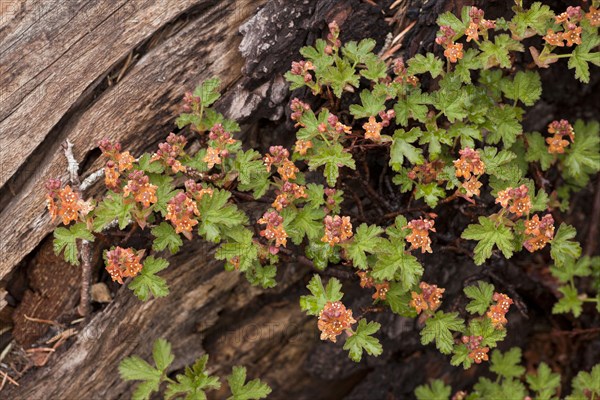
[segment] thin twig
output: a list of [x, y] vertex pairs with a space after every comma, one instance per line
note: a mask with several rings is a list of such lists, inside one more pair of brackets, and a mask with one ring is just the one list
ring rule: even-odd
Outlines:
[[88, 176], [80, 185], [80, 189], [82, 192], [86, 190], [99, 180], [104, 177], [104, 172], [105, 174], [104, 168], [102, 168]]
[[54, 326], [61, 327], [62, 325], [55, 321], [43, 319], [36, 318], [34, 317], [30, 317], [26, 315], [24, 315], [24, 318], [29, 321], [34, 322], [51, 325]]
[[4, 376], [2, 387], [0, 387], [0, 391], [4, 386], [5, 380], [7, 380], [14, 385], [18, 387], [19, 386], [20, 386], [18, 382], [17, 382], [9, 376], [7, 372], [1, 371], [0, 371]]
[[79, 164], [74, 157], [73, 152], [73, 144], [67, 139], [63, 147], [65, 156], [67, 160], [67, 171], [69, 172], [71, 184], [76, 187], [76, 190], [79, 190], [80, 182], [78, 172]]
[[[90, 304], [90, 284], [92, 273], [90, 254], [90, 242], [86, 240], [81, 240], [80, 245], [80, 251], [82, 266], [82, 278], [80, 294], [80, 303], [77, 309], [79, 314], [86, 317], [91, 311]], [[73, 154], [73, 145], [68, 139], [64, 146], [64, 153], [68, 163], [68, 170], [73, 188], [74, 191], [81, 196], [81, 184], [78, 173], [79, 165]]]
[[90, 287], [92, 276], [92, 272], [90, 256], [90, 246], [88, 241], [84, 239], [81, 243], [82, 272], [82, 277], [80, 297], [80, 303], [78, 307], [78, 313], [83, 316], [87, 316], [91, 312], [90, 301]]

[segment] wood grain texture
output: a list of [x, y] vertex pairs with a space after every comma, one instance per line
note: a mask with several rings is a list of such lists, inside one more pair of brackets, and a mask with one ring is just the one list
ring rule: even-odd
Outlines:
[[[237, 49], [240, 39], [236, 29], [255, 9], [257, 3], [245, 0], [208, 3], [193, 21], [165, 32], [155, 45], [147, 50], [116, 85], [106, 88], [73, 111], [58, 127], [38, 126], [35, 132], [46, 132], [46, 137], [28, 160], [17, 151], [21, 146], [11, 141], [7, 126], [2, 126], [3, 150], [17, 155], [3, 154], [2, 161], [22, 163], [18, 177], [3, 187], [0, 219], [7, 222], [0, 227], [1, 249], [0, 280], [52, 229], [45, 209], [43, 190], [44, 181], [52, 177], [61, 177], [66, 180], [66, 163], [60, 145], [68, 138], [73, 144], [76, 159], [84, 160], [102, 138], [118, 139], [135, 153], [146, 150], [166, 136], [173, 125], [177, 104], [184, 91], [196, 85], [199, 81], [215, 75], [222, 77], [225, 87], [240, 77], [242, 64]], [[70, 79], [94, 81], [98, 87], [110, 68], [94, 71], [80, 63], [80, 70], [70, 73]], [[51, 97], [44, 97], [44, 108], [56, 106], [58, 114], [60, 107]], [[133, 42], [120, 54], [120, 58], [133, 50], [139, 42]], [[64, 90], [69, 91], [71, 87], [65, 82]], [[107, 37], [100, 41], [113, 41]]]
[[[19, 388], [5, 388], [1, 395], [7, 398], [35, 400], [50, 399], [72, 400], [129, 398], [133, 386], [120, 380], [116, 366], [126, 355], [135, 353], [147, 358], [150, 354], [152, 343], [159, 336], [173, 342], [173, 350], [177, 357], [170, 371], [179, 369], [207, 351], [212, 354], [220, 354], [211, 361], [212, 370], [220, 374], [229, 373], [231, 366], [241, 363], [248, 365], [281, 355], [267, 351], [276, 343], [283, 344], [303, 327], [304, 320], [297, 305], [297, 299], [285, 293], [307, 271], [290, 264], [279, 288], [270, 294], [279, 300], [268, 305], [259, 313], [247, 312], [265, 306], [259, 297], [263, 291], [250, 288], [241, 275], [224, 272], [221, 264], [213, 259], [213, 248], [197, 240], [189, 243], [185, 250], [170, 259], [172, 267], [162, 276], [168, 281], [172, 294], [166, 297], [141, 303], [125, 286], [118, 292], [114, 302], [85, 325], [70, 348], [61, 350], [52, 357], [48, 365], [21, 379]], [[314, 341], [296, 341], [289, 351], [294, 351], [299, 345], [305, 348]], [[272, 370], [271, 375], [277, 377], [278, 373]], [[57, 376], [62, 381], [57, 385]]]
[[154, 34], [158, 29], [183, 12], [206, 0], [174, 0], [164, 1], [125, 0], [105, 2], [79, 0], [52, 3], [40, 2], [30, 5], [33, 13], [44, 13], [26, 29], [16, 27], [3, 38], [0, 52], [3, 62], [0, 68], [0, 84], [3, 89], [2, 105], [0, 109], [0, 128], [2, 132], [0, 185], [5, 184], [31, 154], [47, 137], [50, 131], [63, 117], [68, 110], [74, 107], [97, 78], [109, 70], [132, 49]]

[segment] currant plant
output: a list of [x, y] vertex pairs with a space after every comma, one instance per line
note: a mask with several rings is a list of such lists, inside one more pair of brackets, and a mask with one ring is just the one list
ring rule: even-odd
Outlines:
[[496, 375], [495, 380], [484, 377], [480, 377], [478, 381], [473, 387], [471, 391], [457, 391], [452, 396], [452, 388], [439, 379], [433, 381], [428, 384], [417, 387], [415, 393], [417, 400], [451, 400], [504, 399], [530, 399], [547, 400], [563, 398], [570, 400], [581, 400], [594, 399], [600, 397], [600, 364], [595, 365], [590, 372], [580, 371], [571, 383], [571, 394], [565, 397], [561, 397], [561, 376], [544, 363], [540, 363], [536, 370], [526, 374], [526, 370], [521, 364], [521, 352], [519, 348], [513, 348], [504, 353], [496, 350], [492, 353], [490, 363], [490, 371]]
[[[119, 366], [119, 371], [122, 378], [127, 381], [142, 381], [135, 388], [132, 398], [142, 400], [150, 399], [153, 393], [159, 391], [161, 384], [166, 384], [165, 399], [188, 399], [205, 400], [207, 391], [216, 390], [221, 387], [220, 379], [209, 374], [207, 370], [208, 355], [201, 356], [192, 366], [186, 366], [184, 374], [179, 374], [173, 379], [168, 376], [167, 371], [169, 367], [174, 360], [174, 356], [171, 351], [171, 344], [164, 339], [157, 339], [154, 344], [152, 355], [155, 366], [153, 366], [138, 356], [132, 356], [124, 359]], [[271, 392], [270, 387], [257, 378], [246, 383], [246, 367], [234, 366], [231, 375], [226, 377], [231, 393], [227, 400], [256, 400], [266, 398]]]
[[[578, 80], [589, 83], [592, 65], [600, 65], [598, 0], [586, 10], [574, 6], [557, 15], [547, 6], [537, 2], [527, 9], [517, 0], [512, 19], [487, 20], [477, 7], [464, 7], [460, 19], [449, 12], [439, 16], [436, 42], [443, 57], [432, 53], [385, 62], [373, 52], [377, 43], [370, 39], [341, 44], [338, 24], [330, 23], [328, 37], [301, 49], [302, 60], [294, 61], [286, 76], [293, 90], [302, 88], [313, 94], [304, 101], [295, 97], [290, 104], [297, 131], [293, 150], [273, 145], [266, 154], [247, 148], [233, 135], [241, 128], [211, 107], [219, 98], [220, 80], [209, 79], [184, 97], [183, 111], [177, 120], [178, 129], [194, 135], [191, 145], [184, 134], [171, 133], [155, 152], [137, 157], [106, 139], [99, 144], [107, 163], [102, 173], [108, 191], [102, 198], [84, 200], [82, 194], [54, 179], [48, 185], [48, 205], [51, 215], [67, 226], [55, 229], [55, 250], [73, 264], [79, 264], [78, 241], [89, 241], [115, 230], [144, 230], [152, 243], [143, 249], [115, 246], [103, 252], [107, 270], [114, 282], [127, 284], [142, 301], [169, 293], [167, 282], [157, 275], [169, 265], [163, 254], [177, 252], [196, 235], [217, 245], [216, 258], [225, 262], [225, 269], [243, 273], [251, 284], [269, 288], [276, 285], [277, 267], [281, 261], [308, 260], [316, 272], [299, 304], [306, 313], [315, 317], [322, 339], [335, 342], [345, 333], [344, 347], [353, 361], [360, 361], [365, 354], [376, 356], [384, 351], [376, 335], [381, 325], [353, 312], [343, 300], [343, 283], [335, 277], [324, 283], [319, 272], [335, 266], [355, 271], [361, 287], [370, 291], [375, 306], [388, 306], [394, 314], [419, 319], [422, 344], [433, 344], [441, 353], [451, 355], [451, 364], [466, 367], [488, 361], [488, 354], [506, 335], [507, 314], [514, 300], [483, 280], [464, 289], [466, 309], [442, 307], [445, 289], [421, 279], [436, 230], [434, 209], [454, 202], [487, 207], [491, 211], [476, 216], [461, 236], [465, 243], [474, 243], [473, 262], [480, 266], [500, 256], [509, 258], [518, 252], [548, 252], [555, 265], [550, 270], [560, 284], [560, 298], [553, 311], [580, 314], [585, 301], [600, 304], [597, 286], [580, 293], [576, 279], [599, 273], [598, 258], [583, 257], [574, 226], [562, 223], [557, 227], [554, 217], [567, 208], [570, 195], [584, 187], [600, 169], [599, 123], [560, 120], [550, 123], [546, 132], [523, 132], [522, 121], [527, 109], [540, 99], [542, 88], [538, 68], [546, 68], [566, 57]], [[357, 223], [350, 210], [364, 211], [351, 183], [362, 183], [373, 209], [386, 200], [371, 192], [362, 165], [366, 154], [385, 155], [399, 193], [410, 203], [423, 204], [410, 220], [397, 209], [369, 223]], [[544, 44], [528, 47], [535, 67], [522, 70], [513, 60], [535, 36]], [[238, 204], [259, 199], [267, 204], [261, 217], [252, 219]], [[493, 205], [485, 202], [488, 194], [495, 198]]]

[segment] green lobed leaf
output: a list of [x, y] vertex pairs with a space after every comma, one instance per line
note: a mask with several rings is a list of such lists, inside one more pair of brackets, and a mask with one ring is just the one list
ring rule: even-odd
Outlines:
[[254, 379], [246, 383], [246, 367], [234, 366], [231, 374], [227, 378], [228, 383], [232, 393], [232, 396], [228, 397], [228, 400], [256, 400], [266, 398], [271, 392], [271, 388], [265, 383], [258, 379]]
[[160, 258], [156, 258], [153, 256], [147, 256], [143, 263], [143, 268], [139, 275], [136, 276], [128, 286], [140, 300], [147, 301], [151, 295], [157, 298], [164, 297], [169, 294], [169, 289], [166, 281], [155, 274], [167, 268], [169, 264], [167, 260]]
[[432, 104], [432, 99], [430, 95], [426, 93], [422, 93], [419, 88], [408, 94], [405, 98], [400, 99], [394, 106], [394, 110], [396, 115], [396, 123], [401, 126], [407, 126], [409, 119], [414, 119], [423, 123], [426, 120], [428, 109], [427, 105]]
[[518, 71], [512, 81], [508, 80], [503, 80], [502, 82], [501, 89], [506, 98], [513, 100], [515, 102], [520, 101], [527, 106], [532, 106], [541, 97], [542, 89], [541, 81], [539, 73], [535, 71]]
[[396, 240], [390, 241], [386, 240], [380, 247], [377, 260], [373, 268], [372, 277], [378, 280], [394, 280], [399, 282], [405, 290], [414, 286], [420, 279], [423, 273], [423, 268], [416, 258], [405, 250], [404, 242]]
[[577, 290], [573, 287], [569, 286], [562, 286], [557, 290], [563, 295], [558, 302], [554, 304], [552, 311], [553, 314], [567, 313], [571, 312], [575, 317], [579, 317], [581, 315], [583, 306], [583, 301], [579, 297]]
[[438, 186], [437, 182], [433, 182], [426, 184], [417, 184], [415, 192], [415, 201], [423, 198], [427, 205], [432, 208], [435, 208], [440, 200], [446, 197], [446, 191], [442, 187]]
[[327, 302], [335, 302], [341, 300], [343, 296], [341, 290], [342, 286], [339, 280], [335, 278], [330, 278], [325, 288], [320, 277], [321, 276], [314, 274], [307, 287], [312, 295], [305, 295], [300, 297], [300, 303], [301, 309], [309, 315], [318, 315]]
[[284, 227], [289, 236], [296, 245], [300, 245], [305, 235], [309, 240], [313, 240], [322, 237], [324, 228], [323, 225], [323, 219], [325, 216], [324, 210], [320, 208], [303, 207], [294, 214], [292, 218], [286, 219], [284, 216]]
[[[258, 259], [258, 250], [253, 240], [253, 232], [246, 228], [242, 228], [229, 231], [226, 233], [227, 237], [226, 242], [219, 247], [215, 254], [215, 259], [231, 261], [234, 257], [237, 257], [239, 263], [238, 267], [239, 271], [244, 272], [251, 268], [255, 264]], [[234, 269], [230, 262], [226, 267], [226, 269]]]
[[475, 264], [480, 265], [484, 263], [487, 259], [491, 257], [493, 248], [497, 246], [506, 258], [512, 257], [513, 251], [513, 234], [509, 228], [502, 224], [497, 226], [492, 220], [483, 216], [478, 217], [479, 224], [470, 224], [461, 236], [464, 239], [474, 240], [479, 241], [474, 250], [474, 258]]
[[85, 223], [77, 223], [66, 228], [64, 227], [59, 227], [54, 230], [54, 239], [53, 246], [54, 252], [57, 256], [62, 252], [66, 261], [73, 265], [79, 265], [79, 258], [77, 240], [85, 240], [93, 242], [95, 237], [87, 228]]
[[377, 356], [382, 355], [383, 349], [378, 339], [372, 336], [374, 334], [379, 330], [381, 326], [379, 323], [371, 321], [367, 323], [365, 319], [361, 319], [358, 323], [358, 325], [354, 333], [346, 339], [343, 349], [349, 351], [349, 358], [358, 363], [362, 358], [363, 351], [370, 355]]
[[248, 217], [235, 205], [227, 202], [231, 196], [231, 192], [221, 189], [215, 189], [212, 195], [204, 195], [199, 202], [200, 222], [198, 226], [198, 233], [206, 238], [205, 239], [216, 243], [220, 240], [223, 234], [229, 231], [240, 227], [247, 223]]
[[221, 85], [221, 80], [217, 77], [213, 77], [215, 78], [208, 79], [203, 82], [194, 90], [193, 95], [200, 98], [203, 106], [208, 107], [220, 98], [219, 90]]
[[492, 302], [492, 298], [494, 291], [494, 287], [493, 285], [483, 281], [478, 281], [477, 286], [473, 285], [464, 288], [464, 292], [467, 297], [471, 299], [470, 303], [466, 306], [466, 310], [472, 314], [478, 313], [480, 315], [484, 315]]
[[390, 159], [389, 164], [394, 171], [399, 171], [403, 163], [405, 158], [412, 164], [422, 164], [424, 160], [421, 149], [412, 145], [420, 136], [422, 132], [420, 129], [416, 127], [407, 132], [402, 129], [396, 130], [393, 136], [393, 142], [390, 151]]
[[575, 69], [575, 77], [584, 83], [589, 83], [590, 77], [589, 63], [592, 63], [593, 65], [600, 66], [600, 51], [590, 52], [600, 44], [600, 36], [596, 33], [592, 33], [584, 31], [581, 35], [581, 44], [575, 47], [568, 62], [569, 69]]
[[432, 381], [428, 384], [419, 386], [415, 389], [415, 395], [418, 400], [449, 400], [452, 392], [452, 387], [445, 385], [443, 381], [438, 379]]
[[554, 156], [548, 152], [548, 148], [545, 139], [541, 133], [537, 132], [531, 133], [525, 133], [525, 138], [527, 142], [527, 151], [525, 156], [525, 160], [529, 162], [539, 162], [542, 170], [544, 171], [548, 170], [554, 161]]
[[470, 84], [471, 82], [471, 70], [477, 70], [482, 68], [481, 61], [479, 57], [479, 51], [475, 49], [471, 48], [464, 52], [463, 58], [459, 60], [455, 67], [455, 72], [457, 76], [461, 79], [463, 83]]
[[411, 318], [415, 318], [417, 315], [416, 310], [409, 304], [412, 299], [411, 295], [409, 290], [404, 288], [404, 286], [396, 282], [391, 282], [390, 287], [386, 295], [386, 301], [394, 313], [404, 317]]
[[526, 380], [531, 390], [535, 391], [537, 395], [535, 399], [542, 400], [551, 400], [556, 394], [557, 389], [560, 387], [560, 374], [556, 373], [553, 373], [549, 366], [542, 362], [539, 366], [536, 374], [526, 374]]
[[493, 107], [486, 116], [488, 120], [484, 125], [488, 131], [488, 134], [485, 139], [488, 144], [496, 144], [502, 141], [507, 149], [516, 141], [517, 137], [521, 135], [523, 131], [520, 121], [523, 110], [517, 107], [502, 106], [504, 107]]
[[353, 104], [349, 106], [349, 110], [352, 115], [357, 118], [367, 118], [371, 116], [377, 116], [379, 112], [385, 110], [385, 101], [386, 99], [384, 95], [376, 95], [372, 92], [368, 90], [363, 90], [360, 94], [361, 104], [363, 105]]
[[424, 57], [421, 53], [416, 55], [408, 61], [408, 74], [413, 75], [419, 74], [430, 73], [432, 78], [436, 78], [443, 73], [444, 64], [442, 60], [437, 57], [435, 57], [433, 53], [427, 53]]
[[110, 191], [98, 205], [94, 210], [93, 228], [95, 232], [100, 232], [115, 220], [118, 220], [118, 225], [121, 230], [125, 229], [131, 220], [131, 211], [133, 210], [134, 204], [130, 203], [124, 203], [124, 199], [122, 195]]
[[516, 12], [511, 21], [510, 28], [513, 34], [518, 38], [525, 38], [527, 32], [532, 30], [539, 35], [544, 35], [547, 33], [547, 29], [552, 26], [554, 13], [548, 5], [544, 5], [540, 2], [534, 2], [529, 9]]
[[266, 169], [261, 154], [254, 150], [249, 150], [247, 151], [241, 151], [237, 153], [234, 163], [234, 168], [239, 174], [239, 189], [243, 191], [253, 191], [253, 196], [256, 200], [264, 195], [269, 187], [270, 183], [269, 178], [270, 174]]
[[209, 375], [206, 371], [206, 365], [208, 361], [208, 355], [205, 355], [200, 358], [191, 366], [186, 366], [184, 373], [176, 376], [176, 382], [169, 382], [165, 394], [165, 399], [169, 400], [177, 397], [185, 396], [185, 400], [206, 400], [206, 391], [219, 389], [221, 385], [218, 378]]
[[456, 312], [449, 313], [445, 313], [442, 311], [437, 311], [434, 315], [425, 322], [425, 326], [421, 332], [421, 343], [425, 345], [435, 341], [436, 348], [443, 354], [451, 354], [454, 342], [452, 332], [454, 331], [459, 332], [464, 329], [464, 321], [460, 318]]
[[344, 166], [355, 170], [355, 163], [350, 153], [344, 151], [344, 147], [339, 143], [335, 143], [335, 144], [324, 147], [310, 159], [308, 164], [310, 170], [316, 170], [319, 166], [324, 166], [324, 175], [329, 186], [334, 187], [339, 176], [339, 168], [344, 167]]
[[362, 39], [360, 42], [352, 41], [346, 43], [342, 48], [342, 52], [345, 57], [351, 61], [356, 64], [365, 62], [368, 59], [376, 45], [376, 41], [372, 39]]
[[326, 83], [330, 85], [336, 97], [340, 98], [346, 86], [351, 86], [355, 88], [359, 88], [359, 78], [354, 67], [347, 61], [343, 59], [337, 59], [335, 64], [326, 68], [322, 75]]
[[566, 398], [568, 400], [586, 400], [600, 397], [600, 364], [596, 364], [590, 372], [580, 371], [572, 381], [572, 394]]
[[573, 261], [580, 257], [582, 249], [579, 243], [571, 240], [576, 237], [576, 229], [572, 226], [563, 223], [562, 222], [551, 243], [551, 256], [554, 261], [556, 266], [560, 267], [571, 261]]
[[513, 347], [508, 351], [503, 353], [497, 349], [492, 352], [490, 363], [490, 371], [496, 373], [496, 374], [505, 378], [517, 378], [525, 373], [525, 368], [520, 365], [521, 361], [521, 348]]
[[381, 78], [382, 79], [386, 78], [387, 74], [387, 68], [386, 64], [382, 60], [375, 56], [367, 57], [364, 63], [367, 68], [360, 71], [360, 75], [374, 82], [378, 82]]
[[510, 68], [512, 64], [509, 53], [512, 51], [524, 52], [524, 46], [519, 42], [513, 39], [508, 34], [500, 34], [495, 37], [494, 42], [487, 40], [481, 41], [480, 48], [481, 52], [480, 57], [484, 68], [488, 69], [495, 66], [499, 66], [503, 68]]
[[575, 134], [575, 141], [566, 149], [564, 162], [565, 168], [565, 176], [574, 178], [582, 186], [589, 182], [590, 176], [600, 171], [600, 124], [596, 121], [586, 124], [581, 120], [577, 120], [573, 127]]
[[153, 240], [152, 249], [155, 251], [161, 251], [168, 248], [172, 255], [173, 254], [177, 253], [183, 244], [183, 242], [179, 234], [178, 235], [172, 225], [168, 223], [163, 221], [161, 224], [151, 229], [151, 233], [156, 238]]
[[457, 18], [452, 12], [448, 11], [439, 15], [436, 22], [438, 26], [449, 26], [459, 35], [463, 34], [465, 30], [468, 26], [468, 22], [466, 23]]
[[353, 263], [355, 267], [365, 270], [369, 267], [367, 260], [367, 253], [374, 254], [383, 242], [383, 240], [380, 236], [383, 232], [382, 228], [376, 225], [369, 225], [362, 223], [356, 230], [356, 232], [346, 250], [348, 256]]
[[118, 368], [122, 379], [127, 381], [136, 380], [143, 381], [136, 388], [132, 397], [133, 399], [146, 400], [150, 399], [152, 393], [158, 391], [161, 382], [166, 373], [166, 370], [175, 358], [171, 352], [171, 344], [162, 338], [155, 341], [153, 348], [153, 357], [156, 367], [153, 367], [147, 362], [138, 356], [131, 356], [121, 361]]

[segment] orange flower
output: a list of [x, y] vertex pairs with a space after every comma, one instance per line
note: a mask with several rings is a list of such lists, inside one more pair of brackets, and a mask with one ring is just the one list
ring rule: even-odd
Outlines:
[[463, 177], [468, 180], [471, 176], [471, 174], [476, 175], [482, 175], [485, 171], [485, 165], [481, 159], [478, 151], [468, 147], [464, 147], [466, 148], [459, 150], [460, 158], [454, 161], [453, 163], [455, 167], [455, 173], [457, 177]]
[[546, 137], [546, 142], [548, 145], [548, 152], [551, 154], [563, 154], [565, 150], [565, 148], [569, 145], [568, 141], [563, 139], [562, 136], [556, 135], [555, 136], [547, 138]]
[[280, 167], [278, 167], [277, 171], [280, 175], [282, 179], [286, 181], [296, 179], [296, 173], [300, 171], [299, 170], [292, 161], [288, 160], [284, 160]]
[[458, 60], [463, 58], [463, 45], [460, 43], [453, 43], [449, 45], [448, 46], [444, 52], [444, 55], [448, 58], [451, 63], [456, 63]]
[[435, 311], [441, 304], [442, 293], [446, 292], [444, 288], [438, 288], [437, 285], [430, 285], [425, 282], [421, 282], [420, 285], [421, 291], [420, 295], [413, 291], [411, 294], [412, 299], [409, 304], [412, 307], [419, 313], [425, 310]]
[[593, 6], [590, 6], [589, 12], [585, 14], [585, 16], [589, 21], [591, 25], [595, 27], [600, 26], [600, 10]]
[[365, 139], [369, 139], [376, 142], [380, 141], [381, 137], [380, 133], [382, 128], [382, 124], [376, 121], [376, 117], [369, 117], [369, 121], [362, 125], [365, 130]]
[[577, 28], [567, 30], [563, 33], [563, 37], [566, 41], [566, 46], [570, 47], [574, 45], [575, 44], [581, 44], [581, 38], [582, 28], [580, 27], [575, 27]]
[[539, 215], [534, 215], [531, 220], [525, 222], [525, 234], [529, 237], [524, 241], [524, 246], [530, 253], [543, 248], [554, 238], [554, 221], [551, 214], [547, 214], [540, 220]]
[[140, 261], [144, 253], [143, 250], [135, 252], [133, 248], [125, 248], [117, 247], [106, 252], [105, 255], [107, 262], [106, 269], [113, 281], [116, 281], [121, 284], [123, 283], [122, 277], [135, 277], [141, 271], [143, 267]]
[[561, 24], [568, 21], [569, 17], [568, 13], [566, 12], [564, 12], [556, 16], [555, 17], [555, 21], [557, 24]]
[[495, 203], [500, 204], [504, 208], [513, 213], [519, 217], [525, 214], [529, 214], [531, 207], [531, 200], [528, 194], [528, 187], [522, 184], [519, 188], [512, 188], [510, 187], [502, 191], [499, 191]]
[[466, 346], [470, 351], [469, 358], [473, 359], [476, 364], [479, 364], [483, 361], [488, 361], [488, 357], [489, 347], [481, 347], [481, 343], [483, 340], [483, 336], [463, 336], [461, 340]]
[[313, 147], [313, 143], [309, 140], [297, 140], [295, 144], [295, 152], [301, 155], [306, 155], [308, 150]]
[[411, 245], [411, 250], [420, 248], [422, 253], [428, 252], [432, 254], [431, 244], [431, 240], [429, 237], [429, 231], [435, 232], [434, 224], [434, 220], [424, 219], [421, 218], [410, 221], [407, 226], [412, 232], [405, 238]]
[[564, 47], [564, 40], [563, 33], [561, 32], [557, 32], [555, 33], [552, 29], [548, 29], [546, 34], [543, 38], [548, 44], [553, 46]]
[[157, 202], [157, 198], [156, 194], [157, 186], [149, 183], [149, 178], [140, 170], [132, 172], [129, 176], [129, 180], [123, 191], [123, 196], [126, 197], [130, 194], [134, 194], [134, 200], [147, 208], [152, 204]]
[[339, 335], [344, 331], [351, 328], [352, 324], [356, 323], [356, 321], [352, 315], [352, 310], [346, 308], [341, 302], [337, 301], [338, 302], [327, 302], [322, 310], [320, 311], [318, 319], [318, 328], [321, 332], [320, 340], [329, 340], [335, 343]]
[[419, 294], [413, 291], [411, 292], [411, 296], [412, 300], [409, 303], [410, 306], [416, 310], [417, 314], [419, 314], [423, 311], [428, 309], [428, 306], [422, 294]]
[[188, 179], [185, 183], [186, 192], [191, 198], [199, 202], [204, 195], [212, 196], [214, 192], [214, 189], [210, 187], [204, 187], [202, 184], [198, 183], [191, 179]]
[[551, 154], [560, 154], [564, 153], [564, 149], [569, 145], [568, 141], [564, 139], [565, 136], [569, 138], [574, 143], [574, 132], [573, 128], [568, 121], [564, 120], [554, 121], [548, 125], [548, 132], [555, 136], [545, 139], [549, 146], [548, 151]]
[[181, 233], [191, 241], [192, 235], [192, 228], [198, 224], [198, 221], [194, 217], [201, 215], [197, 207], [196, 202], [182, 192], [180, 192], [169, 201], [167, 205], [167, 214], [165, 219], [171, 221], [177, 233]]
[[118, 189], [120, 185], [120, 174], [118, 170], [113, 161], [108, 161], [104, 169], [105, 180], [105, 184], [107, 188], [114, 190]]
[[288, 159], [289, 155], [289, 151], [281, 146], [271, 146], [269, 149], [269, 153], [263, 157], [264, 163], [268, 171], [270, 172], [273, 165], [281, 163]]
[[483, 361], [488, 361], [488, 357], [489, 347], [482, 347], [471, 351], [469, 354], [469, 358], [474, 359], [475, 363], [479, 364]]
[[374, 279], [371, 277], [367, 275], [369, 274], [365, 271], [359, 271], [356, 273], [360, 278], [360, 284], [361, 288], [370, 288], [374, 286]]
[[467, 197], [480, 196], [480, 189], [482, 185], [475, 176], [472, 176], [469, 180], [463, 183], [462, 186], [466, 191], [466, 193]]
[[382, 282], [384, 283], [375, 284], [375, 293], [371, 297], [375, 300], [379, 299], [382, 300], [386, 300], [387, 293], [389, 290], [390, 286], [388, 282]]
[[186, 172], [186, 167], [182, 165], [180, 161], [176, 159], [186, 154], [183, 149], [187, 143], [187, 139], [183, 136], [170, 133], [165, 142], [158, 145], [159, 149], [151, 158], [151, 162], [160, 161], [166, 167], [170, 167], [173, 173], [182, 172]]
[[203, 161], [207, 163], [209, 169], [213, 168], [215, 164], [221, 164], [222, 161], [220, 157], [220, 151], [217, 149], [213, 147], [208, 147], [207, 150], [205, 157], [204, 156]]
[[350, 221], [350, 217], [345, 216], [341, 217], [337, 215], [333, 217], [327, 215], [324, 220], [325, 229], [325, 233], [321, 240], [323, 242], [328, 243], [332, 247], [341, 242], [345, 241], [353, 236], [352, 229], [352, 225]]
[[290, 204], [286, 193], [279, 193], [271, 205], [274, 208], [278, 211], [280, 211], [284, 208], [288, 206]]
[[258, 221], [259, 224], [266, 224], [266, 228], [260, 232], [260, 236], [264, 237], [271, 242], [274, 241], [274, 246], [271, 246], [270, 250], [271, 254], [276, 254], [281, 246], [285, 247], [287, 243], [287, 239], [288, 235], [283, 226], [283, 218], [275, 211], [268, 211]]
[[558, 135], [562, 137], [567, 136], [573, 143], [575, 136], [574, 129], [568, 121], [563, 119], [563, 120], [551, 122], [548, 126], [548, 132], [552, 134]]
[[477, 41], [479, 37], [478, 24], [472, 22], [471, 21], [468, 27], [465, 31], [465, 33], [467, 36], [467, 42], [469, 42], [473, 40]]
[[86, 215], [91, 211], [92, 207], [90, 203], [82, 200], [77, 193], [74, 192], [68, 184], [62, 190], [60, 187], [60, 180], [51, 179], [46, 186], [48, 193], [46, 196], [47, 206], [53, 222], [58, 218], [61, 218], [63, 224], [67, 225], [74, 221], [78, 220]]
[[503, 329], [505, 324], [508, 322], [505, 316], [513, 302], [507, 295], [500, 293], [494, 293], [493, 300], [496, 301], [496, 304], [491, 306], [490, 307], [486, 315], [489, 318], [496, 329]]
[[133, 163], [136, 159], [131, 155], [129, 151], [127, 151], [122, 153], [118, 154], [117, 158], [118, 162], [118, 168], [120, 172], [123, 172], [129, 170], [133, 168]]

